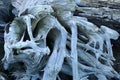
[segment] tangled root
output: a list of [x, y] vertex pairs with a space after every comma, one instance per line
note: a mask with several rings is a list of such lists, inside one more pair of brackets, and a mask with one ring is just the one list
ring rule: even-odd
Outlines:
[[[27, 0], [23, 1], [22, 0], [18, 0], [14, 2], [13, 6], [15, 6], [19, 12], [17, 17], [13, 20], [9, 27], [6, 27], [5, 36], [4, 35], [5, 41], [5, 46], [4, 44], [5, 51], [5, 55], [3, 59], [5, 69], [10, 69], [13, 74], [14, 77], [15, 75], [16, 80], [34, 80], [38, 79], [43, 80], [57, 80], [55, 79], [61, 80], [61, 78], [58, 73], [60, 72], [66, 75], [72, 76], [74, 80], [88, 80], [88, 78], [92, 75], [96, 76], [99, 80], [107, 80], [108, 78], [112, 78], [114, 77], [119, 79], [119, 75], [112, 67], [113, 63], [112, 61], [116, 59], [113, 56], [112, 48], [111, 44], [110, 39], [117, 39], [119, 35], [117, 32], [104, 26], [102, 26], [99, 28], [95, 25], [87, 21], [87, 19], [82, 17], [73, 16], [73, 11], [74, 11], [76, 6], [77, 6], [75, 1], [65, 0], [49, 0], [45, 3], [44, 0], [30, 0], [32, 1]], [[16, 65], [20, 65], [19, 69]], [[15, 70], [11, 70], [11, 68], [15, 68]], [[18, 2], [20, 3], [22, 4], [18, 4]]]

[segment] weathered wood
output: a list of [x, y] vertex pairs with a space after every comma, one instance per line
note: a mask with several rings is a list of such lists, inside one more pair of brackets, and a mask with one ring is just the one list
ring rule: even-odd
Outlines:
[[[120, 79], [120, 75], [112, 68], [114, 58], [111, 44], [110, 39], [116, 39], [120, 36], [119, 35], [115, 30], [110, 29], [105, 26], [102, 26], [98, 27], [92, 23], [90, 22], [85, 18], [74, 16], [73, 13], [76, 9], [81, 12], [84, 12], [79, 14], [82, 16], [96, 16], [97, 13], [99, 15], [96, 17], [103, 17], [103, 12], [105, 15], [109, 15], [108, 19], [111, 19], [111, 14], [108, 14], [111, 10], [112, 9], [106, 8], [99, 8], [79, 7], [76, 5], [81, 5], [78, 0], [46, 0], [48, 1], [42, 0], [18, 0], [12, 2], [13, 6], [19, 11], [16, 18], [13, 20], [9, 27], [6, 27], [5, 33], [4, 38], [5, 36], [5, 46], [4, 44], [5, 51], [5, 55], [3, 59], [4, 67], [4, 68], [9, 70], [14, 75], [16, 80], [34, 80], [38, 79], [43, 80], [60, 80], [61, 78], [59, 72], [67, 75], [73, 77], [73, 80], [88, 80], [91, 75], [95, 76], [96, 78], [100, 80], [104, 79], [105, 80], [110, 79], [115, 77], [116, 78]], [[18, 64], [20, 66], [19, 70], [16, 65]], [[106, 13], [103, 11], [107, 11], [108, 13]], [[19, 64], [23, 62], [23, 65]], [[11, 70], [14, 69], [16, 70]]]

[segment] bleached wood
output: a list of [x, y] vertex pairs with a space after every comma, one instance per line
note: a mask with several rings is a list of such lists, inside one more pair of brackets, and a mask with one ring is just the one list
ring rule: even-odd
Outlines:
[[[106, 27], [107, 26], [101, 26], [100, 28], [95, 25], [87, 20], [86, 18], [75, 16], [74, 17], [73, 12], [79, 3], [79, 1], [77, 0], [30, 0], [32, 1], [27, 0], [23, 1], [24, 0], [16, 0], [19, 2], [13, 1], [13, 6], [16, 7], [19, 12], [18, 16], [13, 20], [9, 27], [6, 27], [5, 34], [5, 43], [4, 47], [5, 51], [5, 55], [3, 59], [4, 67], [6, 69], [10, 69], [10, 66], [11, 67], [15, 68], [19, 66], [13, 66], [17, 64], [16, 63], [20, 65], [20, 69], [19, 70], [15, 70], [11, 72], [15, 76], [16, 80], [24, 80], [22, 79], [30, 80], [34, 80], [38, 79], [43, 80], [53, 80], [60, 79], [62, 80], [59, 73], [65, 74], [67, 76], [72, 76], [74, 80], [88, 80], [88, 77], [92, 75], [96, 76], [99, 80], [103, 80], [102, 79], [106, 80], [113, 77], [120, 79], [120, 75], [112, 68], [114, 58], [111, 44], [110, 39], [117, 39], [119, 36], [118, 32], [115, 31]], [[21, 61], [24, 65], [19, 64]], [[23, 67], [24, 69], [21, 68]]]

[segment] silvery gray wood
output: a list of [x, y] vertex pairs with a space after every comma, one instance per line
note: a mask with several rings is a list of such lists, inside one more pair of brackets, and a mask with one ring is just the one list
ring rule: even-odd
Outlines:
[[[12, 22], [9, 27], [6, 27], [4, 38], [5, 38], [5, 45], [4, 43], [5, 54], [4, 58], [2, 60], [4, 64], [4, 68], [6, 69], [10, 69], [10, 67], [17, 68], [17, 64], [25, 69], [21, 68], [17, 70], [13, 70], [12, 73], [14, 74], [12, 75], [16, 77], [16, 80], [34, 80], [38, 79], [43, 80], [54, 80], [58, 79], [61, 80], [61, 77], [59, 76], [59, 72], [61, 72], [67, 75], [73, 76], [73, 80], [90, 80], [87, 78], [91, 75], [97, 76], [98, 80], [107, 80], [108, 78], [112, 78], [114, 77], [120, 79], [120, 75], [112, 68], [113, 62], [111, 61], [115, 60], [113, 56], [112, 48], [111, 44], [110, 39], [117, 39], [120, 35], [115, 31], [106, 27], [107, 26], [102, 26], [99, 28], [95, 25], [87, 20], [87, 19], [83, 17], [73, 16], [73, 12], [76, 8], [79, 1], [77, 0], [43, 0], [30, 0], [32, 1], [26, 0], [13, 0], [12, 4], [18, 10], [18, 14], [17, 16]], [[19, 62], [21, 62], [25, 64], [23, 65], [19, 64]]]

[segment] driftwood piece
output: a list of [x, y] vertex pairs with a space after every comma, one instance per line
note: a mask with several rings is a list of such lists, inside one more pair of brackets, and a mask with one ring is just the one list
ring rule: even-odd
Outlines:
[[[94, 75], [98, 80], [106, 80], [109, 78], [116, 78], [120, 79], [120, 75], [112, 68], [113, 62], [111, 61], [115, 60], [113, 54], [110, 39], [117, 39], [120, 35], [115, 31], [106, 27], [107, 26], [101, 26], [99, 29], [95, 24], [91, 23], [85, 18], [73, 16], [73, 11], [75, 11], [76, 7], [79, 7], [75, 4], [79, 4], [79, 0], [60, 0], [62, 1], [56, 0], [30, 0], [32, 1], [26, 0], [13, 0], [12, 4], [18, 11], [17, 17], [14, 19], [10, 25], [6, 27], [5, 32], [4, 39], [5, 37], [5, 46], [4, 44], [5, 51], [5, 55], [3, 59], [2, 60], [4, 64], [4, 68], [10, 70], [16, 80], [38, 80], [36, 79], [43, 80], [56, 80], [56, 79], [60, 80], [62, 79], [59, 74], [59, 72], [73, 77], [73, 80], [89, 80], [90, 75]], [[20, 66], [19, 70], [16, 65]], [[16, 70], [11, 70], [11, 68], [15, 69]]]

